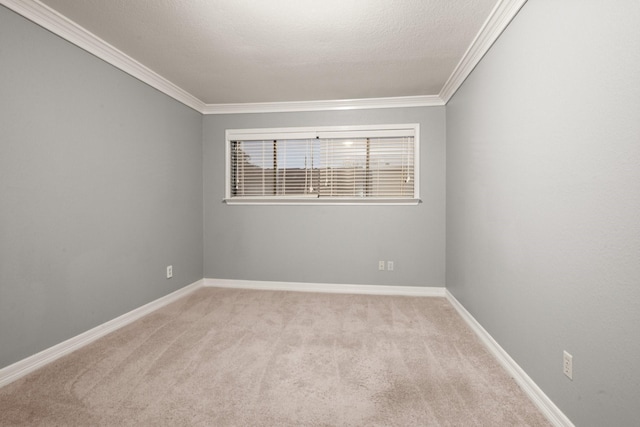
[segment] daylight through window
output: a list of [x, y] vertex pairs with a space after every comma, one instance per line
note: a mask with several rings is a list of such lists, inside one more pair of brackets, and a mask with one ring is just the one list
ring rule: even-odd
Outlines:
[[418, 125], [375, 126], [374, 127], [306, 128], [227, 130], [227, 181], [226, 202], [231, 203], [368, 203], [417, 203], [418, 197], [417, 175]]

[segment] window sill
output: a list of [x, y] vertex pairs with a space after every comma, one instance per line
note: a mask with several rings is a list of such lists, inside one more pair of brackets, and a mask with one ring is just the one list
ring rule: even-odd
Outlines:
[[295, 197], [290, 197], [267, 198], [253, 197], [237, 197], [225, 199], [222, 201], [229, 205], [418, 205], [422, 201], [417, 198], [332, 198], [332, 199], [312, 197]]

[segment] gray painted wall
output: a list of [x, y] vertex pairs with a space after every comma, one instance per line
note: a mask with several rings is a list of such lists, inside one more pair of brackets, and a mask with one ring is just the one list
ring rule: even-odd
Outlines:
[[[419, 286], [444, 286], [445, 192], [445, 107], [267, 114], [244, 114], [209, 116], [204, 117], [204, 204], [205, 208], [204, 235], [204, 271], [207, 278], [323, 283]], [[421, 123], [421, 196], [423, 203], [416, 206], [229, 206], [223, 203], [225, 180], [225, 129], [363, 124], [380, 124], [403, 123]], [[395, 260], [395, 271], [378, 271], [378, 260]]]
[[[530, 1], [446, 107], [442, 107], [328, 112], [207, 116], [206, 118], [0, 6], [0, 368], [4, 367], [202, 278], [425, 286], [442, 286], [445, 282], [450, 290], [577, 425], [631, 425], [640, 418], [638, 405], [640, 337], [640, 140], [640, 38], [634, 24], [640, 20], [638, 2], [571, 1], [559, 2]], [[229, 206], [224, 203], [224, 129], [238, 128], [421, 122], [421, 206]], [[561, 373], [561, 353], [565, 349], [574, 355], [574, 381], [568, 381]], [[377, 272], [377, 260], [395, 260], [395, 272]], [[174, 265], [174, 279], [163, 277], [168, 263]], [[447, 221], [445, 246], [445, 164]]]
[[[202, 278], [202, 119], [201, 115], [0, 6], [0, 368], [56, 344]], [[174, 279], [165, 279], [165, 266], [174, 264]]]
[[[636, 1], [529, 1], [447, 106], [447, 287], [574, 423], [580, 426], [637, 426], [640, 415], [640, 197], [640, 4]], [[574, 381], [562, 375], [562, 350], [574, 356]]]

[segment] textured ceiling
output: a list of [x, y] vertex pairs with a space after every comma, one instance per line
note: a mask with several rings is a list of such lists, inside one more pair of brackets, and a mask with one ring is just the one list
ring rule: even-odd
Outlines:
[[41, 0], [47, 5], [207, 104], [327, 100], [429, 95], [437, 95], [489, 16], [498, 0], [82, 0]]

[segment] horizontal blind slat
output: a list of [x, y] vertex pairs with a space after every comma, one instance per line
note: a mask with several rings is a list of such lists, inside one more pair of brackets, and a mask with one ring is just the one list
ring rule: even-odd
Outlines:
[[301, 194], [316, 193], [321, 196], [338, 197], [405, 197], [414, 195], [413, 177], [414, 169], [414, 138], [396, 130], [370, 132], [369, 138], [362, 138], [361, 134], [346, 132], [324, 133], [335, 137], [330, 139], [301, 139], [302, 133], [286, 133], [286, 137], [295, 139], [261, 139], [240, 140], [239, 136], [249, 136], [241, 134], [235, 135], [239, 139], [231, 141], [231, 196]]

